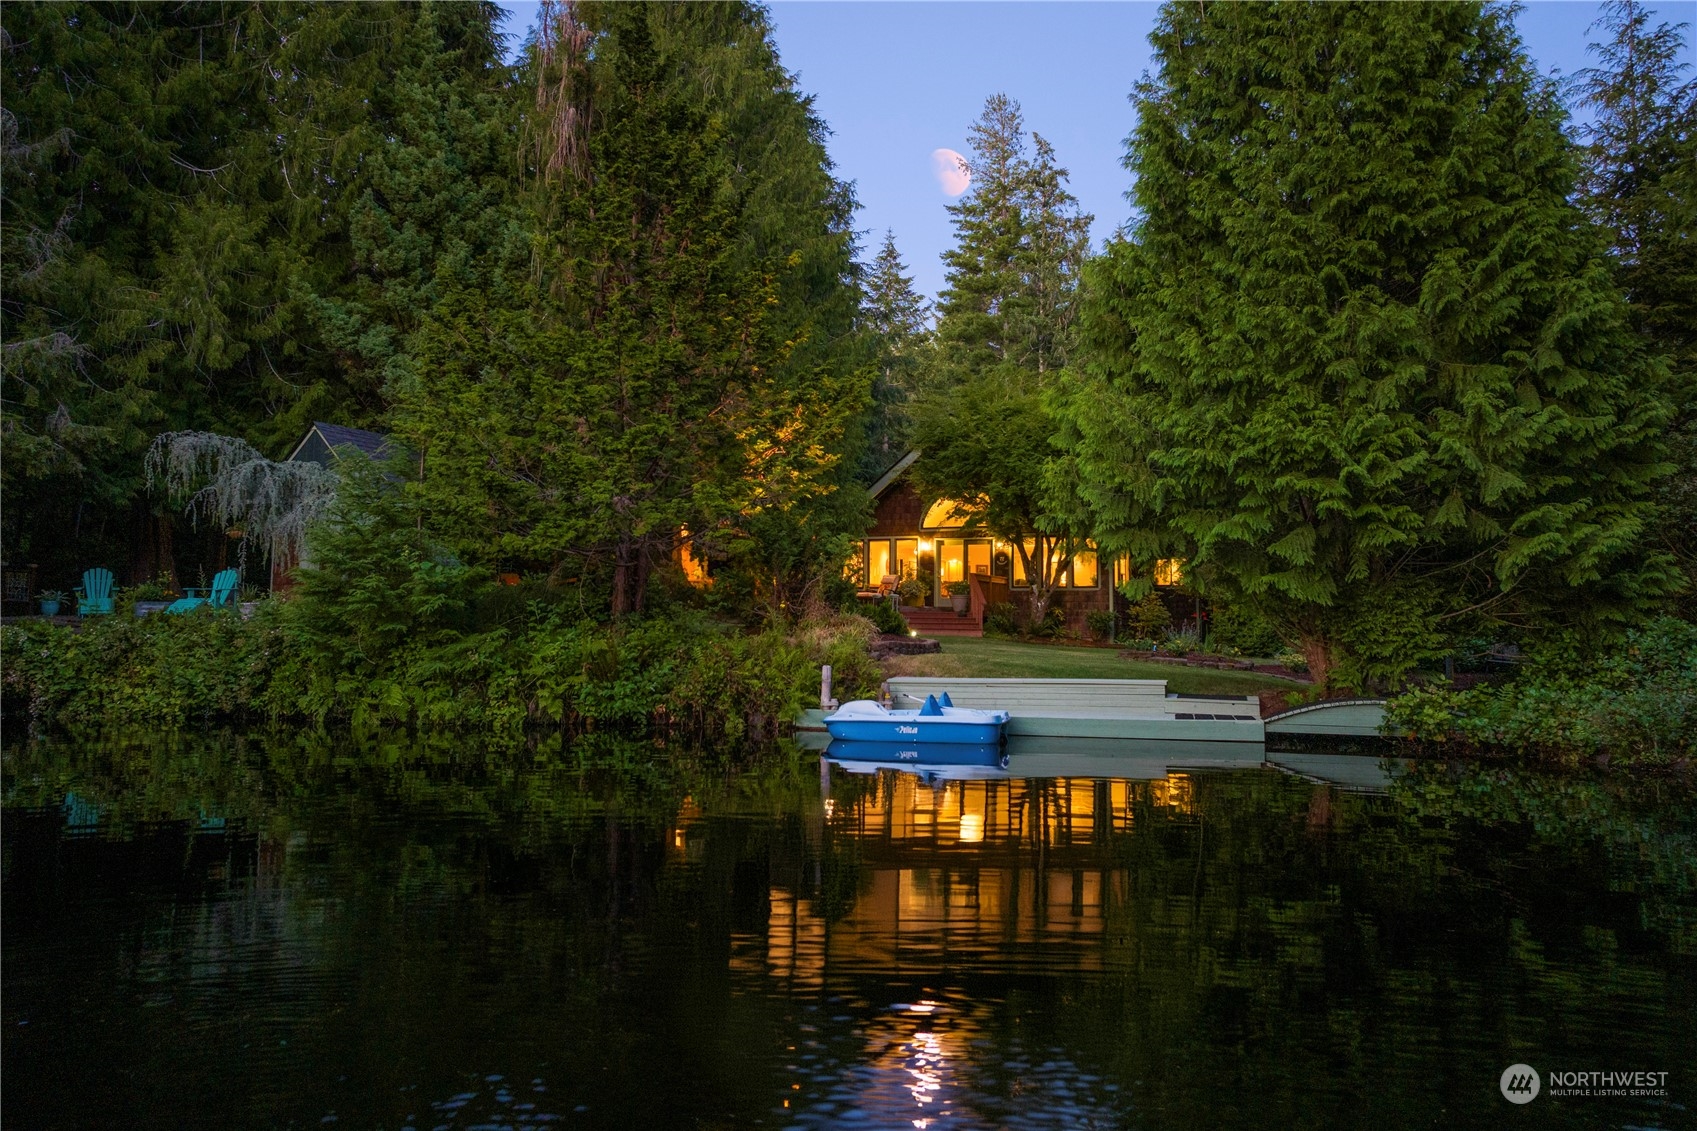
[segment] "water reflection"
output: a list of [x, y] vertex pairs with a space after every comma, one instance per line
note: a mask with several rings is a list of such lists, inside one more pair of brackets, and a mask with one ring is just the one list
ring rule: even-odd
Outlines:
[[[1537, 1112], [1547, 1126], [1680, 1125], [1697, 1058], [1697, 821], [1687, 787], [1455, 768], [1230, 753], [1212, 766], [1173, 751], [1017, 751], [1008, 769], [950, 775], [835, 770], [791, 752], [741, 766], [648, 745], [606, 745], [533, 763], [224, 741], [159, 746], [12, 748], [4, 760], [4, 1046], [8, 1116], [20, 1126], [601, 1126], [982, 1127], [1492, 1125], [1502, 1116], [1495, 1075], [1510, 1062], [1625, 1065], [1671, 1072], [1669, 1100], [1556, 1101]], [[1023, 755], [1040, 753], [1070, 772], [1033, 777]]]

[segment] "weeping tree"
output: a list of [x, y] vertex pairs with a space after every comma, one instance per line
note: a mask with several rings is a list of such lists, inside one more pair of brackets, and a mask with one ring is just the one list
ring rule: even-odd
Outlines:
[[308, 527], [324, 513], [335, 493], [339, 478], [334, 471], [315, 462], [272, 461], [243, 440], [210, 432], [182, 431], [159, 434], [146, 453], [145, 468], [148, 488], [184, 502], [184, 511], [197, 526], [202, 522], [242, 531], [238, 552], [244, 565], [249, 543], [262, 547], [272, 560], [302, 561]]

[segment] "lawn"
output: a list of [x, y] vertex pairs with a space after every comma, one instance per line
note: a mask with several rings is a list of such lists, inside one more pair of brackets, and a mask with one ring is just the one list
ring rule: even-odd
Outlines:
[[1249, 695], [1264, 690], [1286, 690], [1308, 686], [1287, 679], [1249, 672], [1182, 667], [1178, 665], [1131, 661], [1120, 657], [1116, 649], [1022, 643], [1006, 640], [957, 637], [941, 637], [941, 654], [891, 657], [884, 665], [889, 676], [920, 675], [950, 677], [1061, 678], [1086, 679], [1165, 679], [1172, 693]]

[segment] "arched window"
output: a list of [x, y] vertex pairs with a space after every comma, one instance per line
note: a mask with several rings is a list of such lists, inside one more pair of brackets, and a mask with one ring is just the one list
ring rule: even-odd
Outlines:
[[978, 512], [976, 508], [956, 500], [940, 499], [929, 506], [921, 522], [921, 529], [930, 530], [959, 529], [977, 517]]

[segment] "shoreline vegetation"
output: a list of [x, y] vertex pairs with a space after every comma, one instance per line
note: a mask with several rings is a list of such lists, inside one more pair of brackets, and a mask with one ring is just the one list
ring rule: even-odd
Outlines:
[[[820, 665], [830, 664], [839, 700], [876, 697], [883, 678], [907, 674], [1049, 678], [1164, 678], [1172, 691], [1205, 694], [1279, 694], [1296, 703], [1321, 691], [1274, 675], [1141, 664], [1104, 649], [998, 640], [947, 639], [940, 653], [872, 658], [875, 625], [859, 615], [832, 611], [756, 630], [694, 612], [612, 624], [567, 621], [548, 603], [532, 599], [498, 625], [429, 643], [402, 645], [379, 666], [313, 642], [309, 604], [263, 600], [251, 618], [208, 612], [176, 617], [95, 617], [76, 627], [40, 620], [0, 628], [0, 688], [6, 716], [31, 727], [88, 734], [132, 725], [178, 731], [217, 725], [298, 723], [360, 735], [387, 729], [515, 742], [550, 734], [643, 733], [710, 743], [772, 740], [786, 735], [801, 712], [817, 702]], [[1386, 727], [1405, 736], [1393, 747], [1398, 756], [1520, 761], [1532, 765], [1688, 770], [1697, 747], [1697, 625], [1662, 617], [1610, 649], [1594, 652], [1567, 638], [1533, 653], [1512, 679], [1460, 690], [1435, 678], [1390, 699]]]

